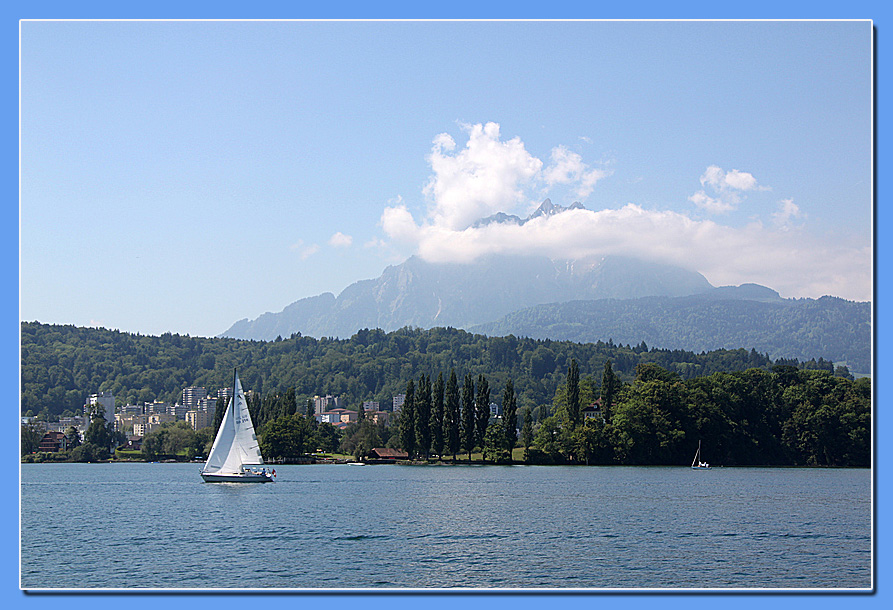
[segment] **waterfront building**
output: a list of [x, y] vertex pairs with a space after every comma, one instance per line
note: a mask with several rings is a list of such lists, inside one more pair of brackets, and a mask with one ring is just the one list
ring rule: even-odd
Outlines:
[[217, 397], [207, 397], [200, 400], [198, 406], [197, 410], [202, 412], [209, 413], [213, 415], [216, 411]]
[[205, 387], [187, 387], [182, 392], [181, 402], [186, 408], [186, 410], [197, 409], [199, 404], [199, 401], [207, 397], [207, 393]]
[[43, 452], [53, 452], [53, 453], [67, 450], [69, 446], [69, 440], [64, 433], [57, 431], [50, 431], [44, 435], [39, 444], [38, 451]]
[[601, 418], [602, 416], [600, 405], [600, 398], [594, 402], [590, 404], [586, 407], [582, 409], [582, 413], [584, 420], [594, 419]]
[[199, 410], [191, 410], [186, 412], [185, 417], [185, 421], [195, 430], [199, 430], [213, 425], [214, 419], [214, 414]]
[[376, 424], [380, 424], [389, 425], [391, 413], [386, 411], [372, 411], [366, 413], [365, 416]]
[[340, 423], [350, 423], [358, 420], [358, 411], [352, 411], [341, 408], [336, 408], [316, 414], [315, 416], [318, 422], [335, 424]]
[[89, 395], [87, 402], [84, 406], [84, 413], [89, 420], [92, 411], [98, 406], [102, 408], [106, 422], [113, 422], [115, 411], [115, 398], [113, 394], [109, 392], [100, 392], [96, 394]]
[[340, 397], [329, 395], [324, 396], [313, 396], [314, 408], [314, 413], [322, 413], [334, 409], [339, 408], [340, 404]]
[[156, 401], [150, 403], [148, 402], [144, 403], [144, 408], [143, 413], [148, 415], [152, 414], [161, 413], [168, 413], [168, 407], [167, 403]]

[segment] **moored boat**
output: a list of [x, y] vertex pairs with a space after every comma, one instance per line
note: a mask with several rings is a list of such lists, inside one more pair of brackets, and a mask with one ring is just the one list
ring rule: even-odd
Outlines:
[[693, 461], [691, 467], [693, 469], [699, 470], [710, 469], [709, 463], [700, 461], [701, 446], [701, 442], [699, 441], [698, 449], [697, 450]]

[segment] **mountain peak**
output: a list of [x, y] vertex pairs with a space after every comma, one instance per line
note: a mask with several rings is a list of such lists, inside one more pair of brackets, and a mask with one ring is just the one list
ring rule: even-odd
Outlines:
[[550, 199], [546, 198], [534, 212], [529, 215], [525, 222], [539, 217], [548, 216], [552, 216], [573, 209], [587, 209], [579, 202], [575, 202], [567, 207], [552, 203]]
[[575, 202], [567, 207], [555, 204], [547, 197], [527, 218], [523, 219], [517, 216], [500, 212], [476, 221], [471, 228], [480, 228], [492, 224], [511, 224], [522, 225], [535, 218], [552, 216], [569, 210], [580, 209], [586, 209], [581, 202]]

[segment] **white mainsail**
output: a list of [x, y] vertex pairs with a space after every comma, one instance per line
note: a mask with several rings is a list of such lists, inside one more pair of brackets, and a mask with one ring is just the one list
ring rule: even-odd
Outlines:
[[262, 465], [263, 462], [254, 428], [250, 416], [246, 400], [236, 371], [234, 375], [234, 395], [229, 402], [203, 472], [207, 474], [240, 474], [244, 465]]

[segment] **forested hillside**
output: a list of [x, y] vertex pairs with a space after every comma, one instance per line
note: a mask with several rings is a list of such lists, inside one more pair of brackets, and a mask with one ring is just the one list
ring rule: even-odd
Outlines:
[[[459, 376], [485, 374], [493, 387], [503, 387], [511, 377], [518, 395], [519, 408], [550, 405], [572, 359], [578, 361], [581, 375], [601, 375], [605, 362], [610, 360], [620, 380], [631, 381], [640, 362], [653, 362], [685, 379], [723, 371], [741, 371], [752, 368], [769, 369], [775, 362], [753, 350], [720, 350], [702, 353], [649, 349], [644, 342], [634, 346], [507, 337], [488, 337], [450, 328], [404, 329], [388, 333], [378, 330], [363, 330], [344, 340], [295, 336], [282, 340], [266, 342], [175, 335], [145, 336], [102, 329], [28, 323], [21, 323], [22, 413], [59, 415], [66, 411], [79, 412], [88, 395], [101, 391], [114, 392], [120, 404], [153, 401], [177, 402], [184, 387], [201, 385], [211, 390], [229, 385], [233, 368], [238, 368], [244, 388], [264, 395], [293, 388], [300, 405], [314, 395], [341, 395], [346, 406], [355, 408], [364, 400], [378, 400], [389, 406], [392, 396], [404, 392], [407, 380], [454, 369]], [[834, 369], [829, 361], [805, 362], [806, 368]]]
[[828, 296], [816, 299], [766, 299], [726, 298], [727, 292], [717, 290], [710, 293], [681, 297], [648, 297], [636, 299], [606, 299], [547, 304], [520, 310], [494, 322], [474, 326], [470, 330], [491, 335], [512, 334], [584, 342], [610, 337], [619, 342], [644, 342], [659, 347], [699, 351], [726, 348], [752, 348], [773, 358], [826, 359], [846, 363], [852, 372], [869, 373], [871, 366], [871, 303], [854, 302]]

